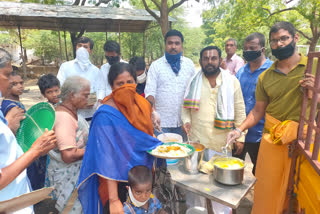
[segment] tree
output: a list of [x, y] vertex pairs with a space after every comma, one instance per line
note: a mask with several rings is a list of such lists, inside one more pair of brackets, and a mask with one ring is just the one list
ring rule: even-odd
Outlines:
[[298, 32], [304, 37], [308, 40], [308, 44], [310, 45], [309, 50], [310, 52], [314, 52], [320, 37], [320, 1], [318, 0], [300, 0], [297, 6], [290, 7], [283, 9], [279, 9], [272, 11], [270, 9], [263, 7], [261, 8], [267, 11], [269, 15], [269, 17], [273, 16], [277, 14], [282, 14], [286, 12], [293, 11], [297, 12], [302, 17], [309, 22], [309, 27], [311, 31], [311, 36], [309, 32], [305, 32], [301, 30], [297, 29]]
[[[173, 0], [171, 5], [171, 7], [169, 2], [168, 4], [168, 0], [150, 0], [152, 1], [148, 4], [153, 3], [153, 6], [148, 6], [147, 0], [142, 0], [144, 6], [147, 11], [150, 15], [154, 17], [158, 24], [160, 25], [163, 37], [171, 28], [171, 27], [169, 23], [169, 14], [174, 10], [180, 6], [185, 2], [188, 0], [180, 0], [176, 2]], [[158, 15], [150, 8], [155, 8], [160, 11], [160, 15]], [[199, 3], [199, 0], [195, 0], [198, 1]]]
[[[70, 32], [70, 36], [72, 44], [73, 49], [73, 53], [74, 59], [76, 56], [76, 46], [75, 44], [76, 40], [83, 36], [84, 32], [85, 34], [85, 29], [81, 29], [80, 32]], [[95, 1], [97, 0], [93, 0], [92, 2], [95, 6], [99, 6], [101, 3], [110, 5], [111, 6], [119, 7], [119, 4], [120, 0], [98, 0], [98, 2]], [[83, 6], [85, 5], [87, 0], [75, 0], [73, 4], [71, 5], [78, 6]], [[81, 5], [80, 3], [81, 1]]]
[[310, 51], [314, 51], [315, 47], [319, 40], [320, 34], [320, 18], [319, 13], [320, 5], [320, 1], [316, 0], [299, 0], [296, 5], [285, 3], [281, 0], [254, 0], [250, 1], [242, 0], [232, 0], [226, 1], [210, 0], [213, 6], [211, 9], [203, 13], [204, 23], [205, 23], [203, 27], [208, 35], [209, 30], [215, 34], [209, 36], [207, 40], [209, 42], [211, 37], [215, 39], [210, 41], [214, 43], [223, 41], [227, 37], [234, 37], [241, 41], [250, 33], [257, 31], [264, 33], [267, 37], [270, 28], [275, 22], [283, 20], [292, 22], [295, 26], [300, 34], [305, 38], [303, 42], [310, 44]]

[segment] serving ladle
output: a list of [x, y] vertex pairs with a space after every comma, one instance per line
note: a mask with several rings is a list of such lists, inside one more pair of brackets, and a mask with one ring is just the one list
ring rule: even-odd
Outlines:
[[225, 156], [232, 156], [232, 153], [231, 155], [229, 151], [228, 153], [229, 142], [227, 142], [227, 144], [221, 148], [222, 152]]

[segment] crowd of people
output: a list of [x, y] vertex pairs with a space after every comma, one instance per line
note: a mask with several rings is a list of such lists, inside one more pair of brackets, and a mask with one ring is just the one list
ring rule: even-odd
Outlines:
[[[0, 115], [0, 202], [46, 186], [51, 186], [55, 188], [52, 194], [56, 203], [55, 207], [61, 213], [109, 213], [113, 214], [130, 213], [167, 213], [152, 191], [154, 178], [152, 173], [153, 157], [146, 152], [163, 143], [155, 137], [161, 133], [178, 133], [185, 139], [197, 140], [206, 147], [204, 159], [209, 160], [216, 154], [221, 155], [222, 149], [226, 144], [233, 145], [229, 152], [233, 156], [244, 159], [248, 152], [254, 166], [252, 172], [258, 178], [255, 187], [252, 213], [282, 213], [288, 209], [288, 196], [287, 191], [291, 161], [288, 155], [288, 148], [294, 137], [289, 138], [288, 142], [276, 141], [270, 137], [274, 126], [288, 120], [293, 125], [287, 130], [291, 134], [298, 121], [303, 94], [303, 89], [314, 85], [314, 75], [304, 75], [308, 58], [297, 52], [296, 47], [299, 37], [292, 23], [282, 21], [274, 24], [270, 29], [269, 41], [272, 54], [276, 59], [275, 63], [266, 57], [266, 43], [264, 35], [258, 32], [252, 33], [244, 39], [243, 50], [243, 59], [236, 54], [237, 46], [236, 40], [231, 38], [225, 42], [226, 59], [222, 59], [222, 50], [216, 46], [207, 46], [201, 50], [199, 60], [201, 70], [197, 72], [194, 63], [183, 55], [184, 38], [180, 31], [174, 30], [168, 31], [164, 38], [165, 55], [153, 62], [148, 69], [143, 57], [133, 57], [128, 63], [122, 60], [120, 46], [116, 41], [107, 41], [103, 47], [107, 61], [100, 69], [89, 61], [95, 44], [90, 38], [82, 37], [76, 41], [76, 58], [61, 65], [57, 76], [51, 74], [43, 75], [38, 81], [40, 92], [55, 108], [56, 119], [53, 130], [44, 132], [33, 144], [27, 152], [23, 153], [15, 138], [15, 134], [26, 110], [20, 100], [24, 88], [21, 76], [12, 70], [10, 53], [0, 48], [0, 93], [2, 100]], [[194, 195], [186, 193], [186, 200], [188, 205], [195, 204]], [[14, 213], [33, 213], [32, 206]], [[219, 206], [213, 204], [213, 208], [218, 213]], [[227, 214], [231, 210], [224, 209]]]

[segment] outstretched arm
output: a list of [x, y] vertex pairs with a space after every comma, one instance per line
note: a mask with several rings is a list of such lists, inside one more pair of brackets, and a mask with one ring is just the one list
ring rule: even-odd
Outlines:
[[30, 149], [19, 158], [11, 164], [6, 167], [1, 169], [0, 178], [0, 190], [1, 190], [11, 183], [20, 173], [24, 170], [36, 159], [41, 156], [47, 154], [51, 149], [55, 148], [56, 138], [53, 131], [47, 131], [39, 137], [34, 143]]

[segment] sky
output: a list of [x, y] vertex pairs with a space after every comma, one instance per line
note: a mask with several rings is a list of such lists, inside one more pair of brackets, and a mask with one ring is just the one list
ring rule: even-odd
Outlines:
[[182, 5], [184, 8], [185, 15], [185, 19], [188, 23], [190, 27], [199, 27], [202, 25], [202, 21], [201, 14], [205, 7], [207, 5], [202, 2], [199, 3], [195, 1], [187, 1]]
[[[181, 7], [185, 8], [184, 9], [184, 17], [183, 17], [189, 25], [191, 27], [200, 27], [202, 24], [202, 20], [201, 15], [202, 11], [206, 9], [211, 6], [207, 3], [207, 0], [199, 0], [200, 2], [194, 1], [196, 0], [192, 0], [190, 1], [186, 1]], [[130, 1], [122, 1], [121, 3], [121, 7], [128, 8], [132, 8], [132, 7], [129, 2]], [[299, 0], [293, 0], [287, 5], [290, 7], [298, 3]], [[75, 0], [64, 0], [66, 1], [70, 1], [71, 2]], [[100, 5], [103, 6], [104, 6], [104, 4]]]
[[[182, 4], [184, 5], [180, 6], [184, 8], [184, 18], [188, 23], [190, 27], [199, 27], [202, 25], [202, 21], [201, 14], [203, 9], [206, 5], [202, 2], [205, 0], [200, 0], [200, 3], [199, 3], [195, 1], [188, 1]], [[132, 8], [128, 1], [125, 1], [121, 3], [121, 7], [128, 8]]]

